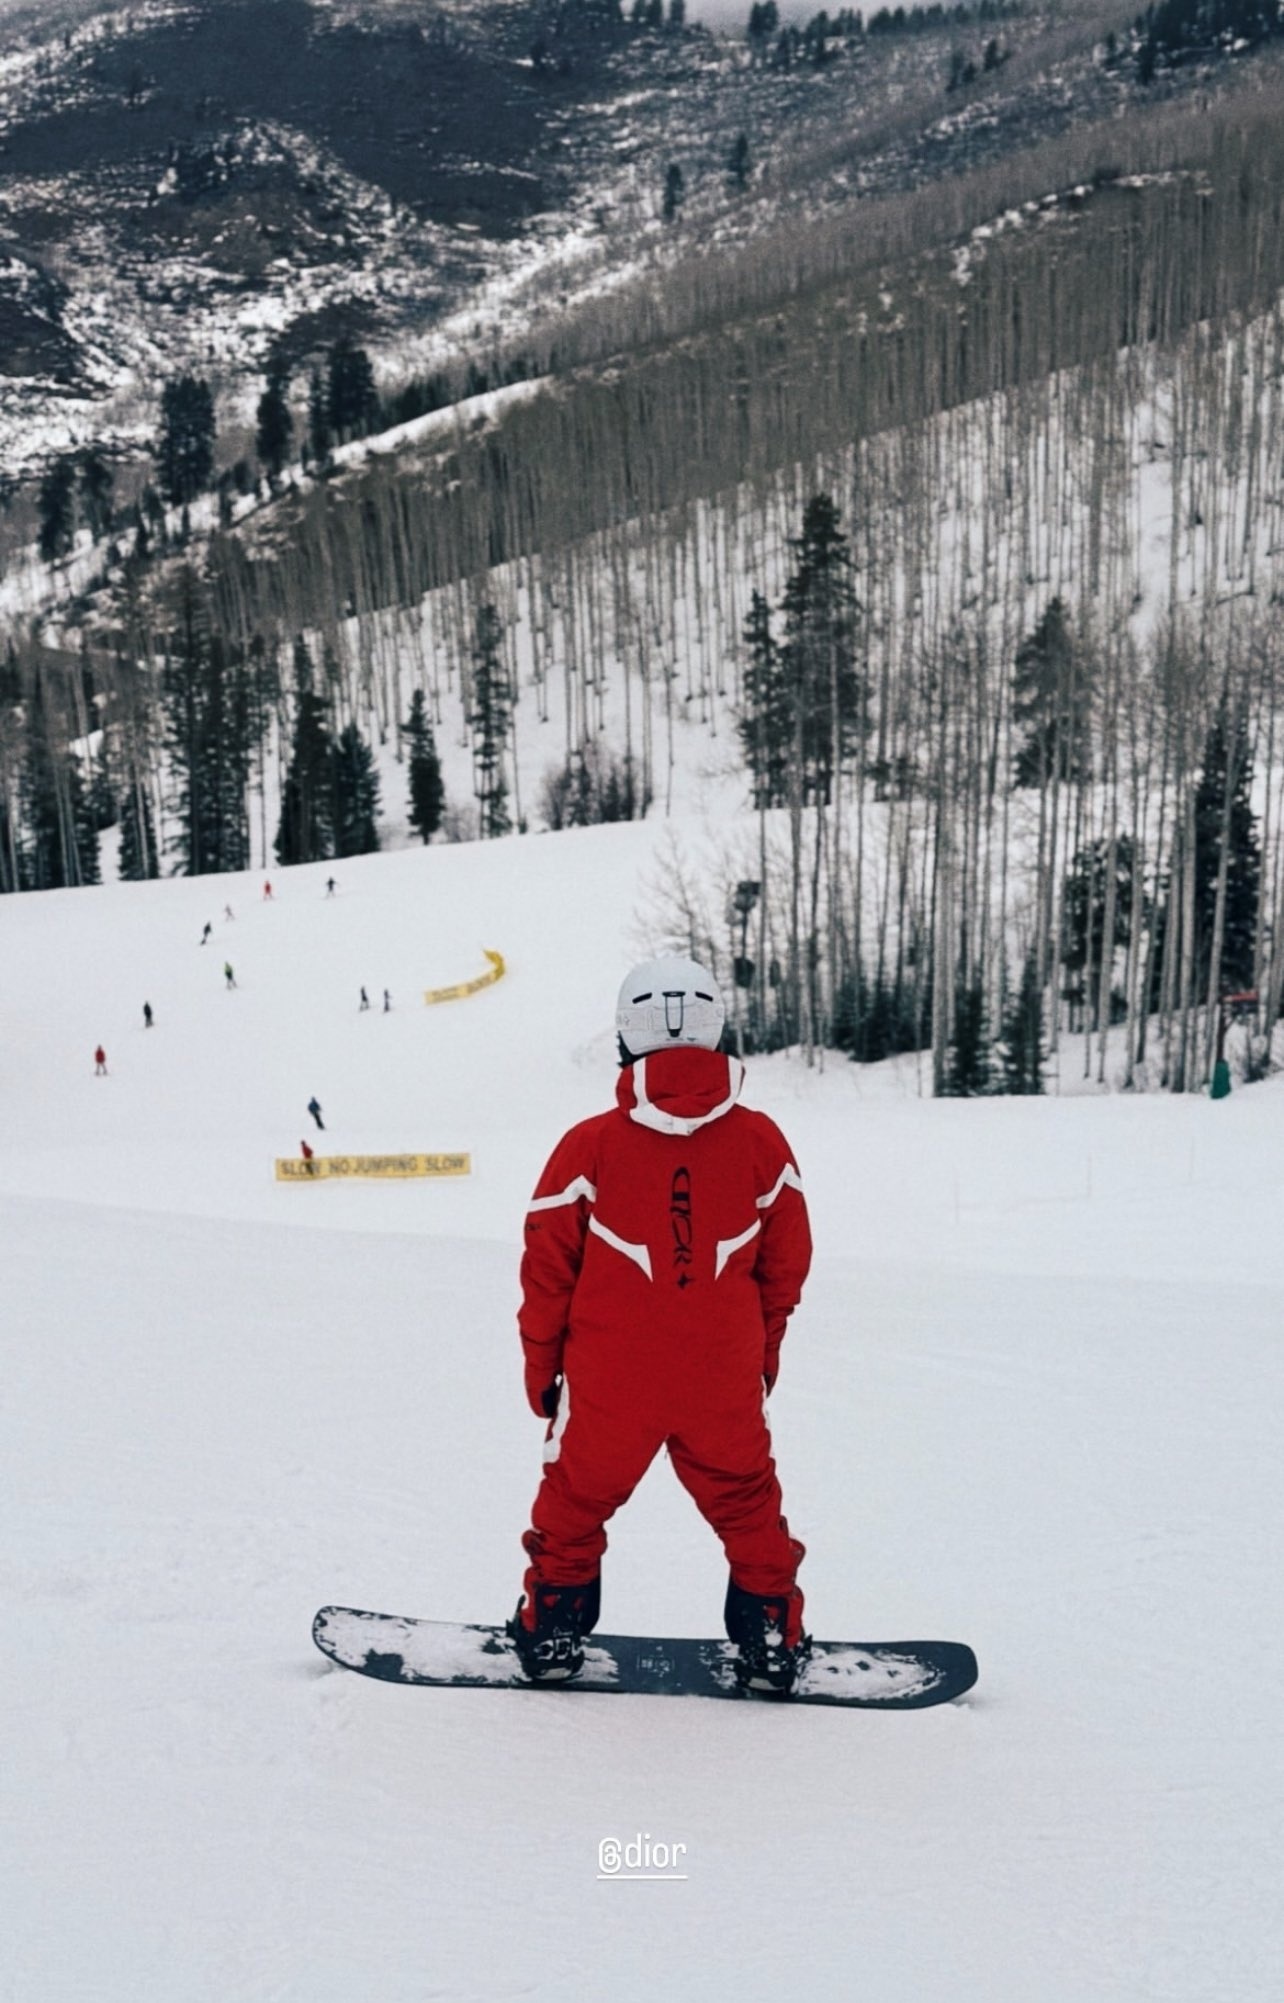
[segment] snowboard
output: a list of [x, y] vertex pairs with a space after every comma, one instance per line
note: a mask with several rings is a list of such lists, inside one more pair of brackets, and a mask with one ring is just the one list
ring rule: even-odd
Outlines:
[[926, 1708], [958, 1698], [975, 1684], [979, 1671], [972, 1649], [961, 1643], [922, 1641], [867, 1643], [812, 1641], [791, 1693], [744, 1691], [735, 1678], [735, 1645], [723, 1640], [672, 1639], [594, 1634], [586, 1639], [584, 1669], [567, 1682], [532, 1684], [522, 1673], [512, 1641], [503, 1626], [465, 1625], [330, 1606], [318, 1610], [312, 1628], [315, 1645], [335, 1663], [364, 1675], [400, 1684], [716, 1698], [892, 1710]]

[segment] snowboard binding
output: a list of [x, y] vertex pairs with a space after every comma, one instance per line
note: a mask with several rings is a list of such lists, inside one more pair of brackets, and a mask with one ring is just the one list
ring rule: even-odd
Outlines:
[[531, 1682], [567, 1682], [580, 1674], [584, 1664], [583, 1638], [597, 1622], [600, 1600], [600, 1584], [596, 1580], [584, 1586], [537, 1586], [529, 1597], [524, 1596], [507, 1628], [523, 1672]]
[[[755, 1596], [729, 1583], [724, 1619], [729, 1638], [738, 1648], [734, 1666], [738, 1685], [748, 1691], [785, 1696], [792, 1690], [809, 1647], [809, 1638], [804, 1635], [788, 1596]], [[792, 1614], [797, 1637], [788, 1637]]]

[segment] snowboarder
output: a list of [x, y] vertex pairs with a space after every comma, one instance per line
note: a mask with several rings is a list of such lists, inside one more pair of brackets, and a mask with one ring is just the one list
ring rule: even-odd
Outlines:
[[366, 988], [363, 985], [360, 990], [359, 1012], [368, 1010], [370, 1006], [369, 1000]]
[[95, 1051], [95, 1075], [108, 1075], [105, 1049], [100, 1044]]
[[265, 901], [270, 901], [272, 897], [272, 887], [270, 881], [265, 881], [263, 891], [263, 897]]
[[304, 1138], [301, 1142], [301, 1151], [306, 1170], [309, 1175], [315, 1175], [317, 1172], [314, 1165], [314, 1151]]
[[208, 940], [212, 931], [212, 924], [208, 920], [205, 924], [200, 944], [203, 946]]
[[230, 904], [225, 904], [224, 917], [225, 922], [234, 921], [235, 914]]
[[749, 1688], [789, 1690], [804, 1646], [797, 1568], [805, 1552], [785, 1522], [763, 1403], [777, 1377], [782, 1338], [810, 1267], [810, 1232], [797, 1166], [782, 1133], [766, 1115], [737, 1105], [745, 1067], [719, 1050], [726, 1010], [712, 975], [690, 959], [664, 958], [635, 967], [621, 987], [616, 1017], [621, 1067], [614, 1109], [571, 1128], [544, 1167], [527, 1216], [519, 1319], [528, 1403], [548, 1425], [544, 1472], [523, 1544], [530, 1562], [510, 1630], [525, 1673], [534, 1680], [566, 1679], [583, 1667], [583, 1638], [597, 1622], [605, 1522], [629, 1497], [661, 1447], [724, 1547], [731, 1572], [723, 1618], [738, 1651], [737, 1674]]
[[331, 897], [335, 894], [336, 886], [336, 881], [333, 877], [327, 878], [326, 893], [326, 897]]
[[322, 1109], [314, 1094], [308, 1103], [307, 1110], [313, 1118], [318, 1129], [324, 1131], [324, 1125], [321, 1115]]
[[150, 1029], [153, 1025], [153, 1012], [150, 1003], [145, 1001], [143, 1006], [144, 1027]]
[[236, 983], [232, 966], [230, 962], [225, 962], [224, 968], [225, 984], [228, 989], [235, 988]]
[[385, 988], [383, 992], [383, 1012], [390, 1012], [391, 1008], [391, 1002], [390, 991]]

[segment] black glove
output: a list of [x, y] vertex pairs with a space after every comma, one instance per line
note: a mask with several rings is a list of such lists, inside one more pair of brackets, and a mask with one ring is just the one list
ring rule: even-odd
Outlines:
[[547, 1419], [552, 1419], [556, 1414], [560, 1398], [561, 1379], [558, 1375], [548, 1382], [541, 1382], [543, 1372], [528, 1365], [525, 1372], [525, 1386], [528, 1402], [535, 1415]]

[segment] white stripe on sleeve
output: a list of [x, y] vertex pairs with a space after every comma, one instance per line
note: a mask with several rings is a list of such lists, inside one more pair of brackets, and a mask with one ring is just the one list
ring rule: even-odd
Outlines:
[[582, 1175], [577, 1177], [560, 1192], [545, 1197], [533, 1199], [528, 1206], [528, 1213], [571, 1205], [583, 1196], [591, 1203], [596, 1201], [596, 1188]]
[[803, 1187], [801, 1179], [791, 1163], [786, 1163], [777, 1181], [769, 1192], [756, 1198], [756, 1204], [759, 1209], [767, 1209], [775, 1202], [784, 1187], [788, 1185], [803, 1195]]

